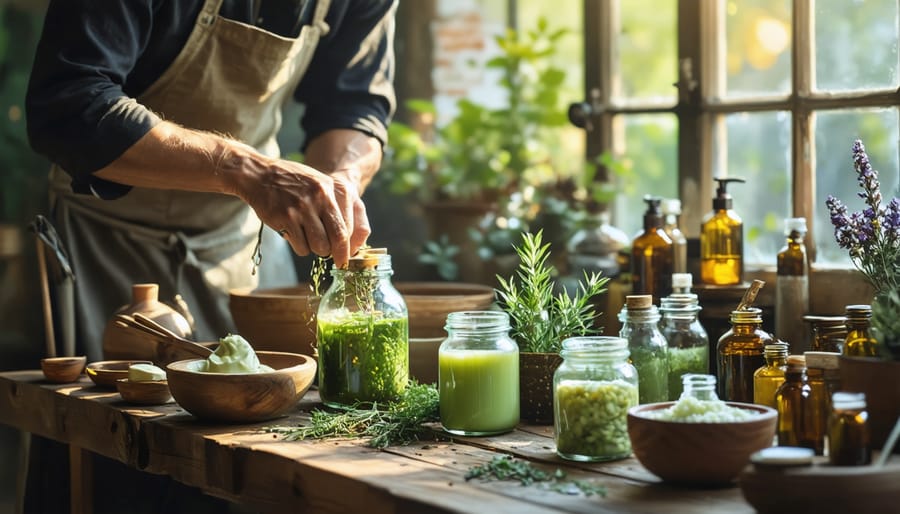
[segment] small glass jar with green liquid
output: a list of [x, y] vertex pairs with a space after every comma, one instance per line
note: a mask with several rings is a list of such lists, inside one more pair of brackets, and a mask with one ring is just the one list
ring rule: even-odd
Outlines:
[[391, 283], [392, 268], [390, 256], [382, 249], [368, 249], [351, 258], [346, 269], [334, 268], [331, 273], [334, 280], [321, 299], [317, 315], [318, 384], [320, 396], [324, 404], [333, 407], [373, 406], [398, 399], [407, 386], [409, 373], [408, 312], [403, 298]]
[[479, 436], [503, 433], [514, 429], [519, 420], [519, 361], [518, 345], [509, 335], [510, 326], [508, 314], [498, 311], [465, 311], [449, 313], [445, 328], [448, 335], [439, 348], [439, 400], [441, 424], [445, 431], [456, 435]]

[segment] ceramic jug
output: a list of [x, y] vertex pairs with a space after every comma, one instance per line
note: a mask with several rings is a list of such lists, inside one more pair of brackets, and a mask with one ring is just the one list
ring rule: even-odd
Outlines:
[[150, 339], [133, 329], [120, 327], [115, 322], [116, 316], [120, 314], [132, 315], [138, 312], [163, 326], [184, 337], [189, 337], [192, 331], [191, 326], [186, 317], [174, 308], [159, 300], [159, 284], [145, 283], [132, 285], [132, 302], [116, 310], [107, 323], [102, 340], [104, 359], [113, 359], [156, 360], [156, 344]]

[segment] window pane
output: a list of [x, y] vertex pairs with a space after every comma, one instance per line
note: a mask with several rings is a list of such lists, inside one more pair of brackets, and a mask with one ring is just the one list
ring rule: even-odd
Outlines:
[[731, 0], [726, 3], [726, 25], [727, 49], [725, 66], [727, 70], [726, 97], [743, 97], [757, 95], [788, 94], [791, 86], [791, 0], [747, 0], [737, 1]]
[[850, 212], [863, 210], [866, 204], [855, 195], [859, 189], [852, 161], [852, 144], [858, 138], [863, 141], [872, 166], [879, 174], [882, 195], [886, 204], [893, 196], [900, 196], [900, 164], [898, 160], [897, 142], [900, 137], [897, 108], [834, 111], [818, 113], [816, 119], [816, 186], [814, 210], [815, 223], [814, 230], [818, 263], [850, 265], [847, 251], [838, 247], [834, 239], [833, 227], [824, 201], [830, 193], [842, 200]]
[[900, 33], [898, 26], [898, 0], [871, 0], [851, 2], [844, 0], [817, 0], [815, 4], [816, 70], [817, 89], [824, 90], [885, 89], [898, 87], [898, 40]]
[[[745, 267], [757, 265], [775, 266], [777, 252], [783, 244], [783, 219], [791, 216], [791, 176], [790, 172], [791, 152], [791, 119], [788, 111], [753, 113], [736, 113], [725, 117], [727, 148], [714, 148], [715, 155], [721, 156], [721, 152], [726, 152], [724, 158], [713, 159], [717, 163], [724, 163], [726, 169], [714, 169], [714, 177], [727, 176], [744, 178], [746, 183], [730, 183], [727, 190], [733, 198], [733, 208], [743, 221]], [[710, 198], [703, 212], [710, 211], [712, 207]]]
[[677, 2], [670, 0], [629, 0], [621, 3], [620, 10], [621, 29], [616, 41], [618, 65], [621, 75], [621, 96], [630, 103], [639, 100], [657, 102], [664, 101], [675, 104], [678, 90], [672, 85], [677, 81], [677, 48], [676, 43], [677, 21]]
[[646, 209], [642, 197], [647, 194], [669, 198], [678, 198], [677, 177], [677, 145], [678, 133], [676, 117], [670, 114], [657, 115], [627, 115], [616, 121], [624, 121], [625, 131], [625, 146], [623, 158], [627, 160], [630, 175], [623, 180], [620, 176], [616, 179], [623, 191], [617, 195], [615, 202], [615, 225], [633, 237], [642, 229], [642, 216]]

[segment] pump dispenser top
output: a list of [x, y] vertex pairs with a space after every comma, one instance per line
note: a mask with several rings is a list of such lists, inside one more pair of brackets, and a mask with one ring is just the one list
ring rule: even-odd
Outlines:
[[727, 191], [728, 184], [732, 182], [745, 182], [743, 178], [731, 177], [714, 178], [719, 184], [712, 202], [713, 210], [706, 215], [702, 221], [700, 237], [701, 283], [717, 285], [734, 285], [741, 284], [743, 280], [743, 224], [741, 219], [732, 209], [732, 198]]

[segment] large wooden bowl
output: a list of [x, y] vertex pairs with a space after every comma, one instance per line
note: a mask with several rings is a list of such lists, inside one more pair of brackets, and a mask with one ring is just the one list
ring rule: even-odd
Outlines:
[[772, 445], [775, 434], [777, 411], [765, 406], [735, 402], [727, 402], [730, 406], [757, 411], [761, 414], [745, 421], [722, 423], [690, 423], [658, 420], [647, 417], [646, 412], [667, 408], [676, 402], [662, 402], [632, 407], [628, 413], [628, 430], [634, 455], [649, 471], [670, 483], [695, 486], [713, 486], [731, 484], [750, 461], [751, 454]]
[[238, 332], [251, 344], [255, 350], [290, 352], [306, 355], [315, 355], [316, 327], [315, 317], [318, 306], [318, 298], [312, 295], [309, 287], [305, 285], [291, 287], [267, 289], [235, 289], [230, 292], [229, 309]]
[[396, 282], [394, 285], [404, 298], [409, 314], [409, 338], [421, 339], [446, 337], [445, 326], [447, 316], [450, 312], [489, 310], [494, 302], [494, 289], [486, 285], [465, 283], [429, 282]]
[[169, 388], [176, 402], [187, 411], [199, 418], [215, 421], [239, 423], [269, 420], [282, 415], [297, 404], [311, 385], [316, 373], [316, 362], [312, 357], [296, 353], [257, 351], [260, 362], [273, 368], [274, 372], [254, 373], [216, 373], [196, 371], [204, 359], [193, 359], [174, 362], [167, 366], [167, 376]]

